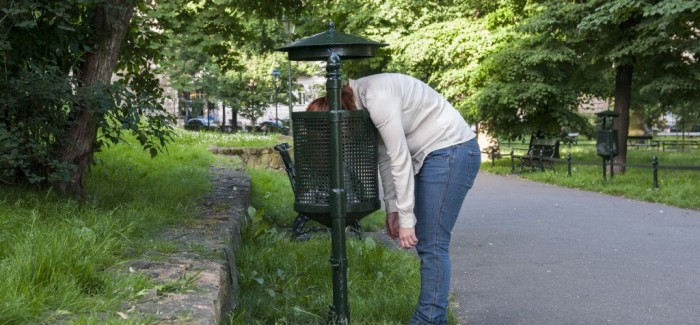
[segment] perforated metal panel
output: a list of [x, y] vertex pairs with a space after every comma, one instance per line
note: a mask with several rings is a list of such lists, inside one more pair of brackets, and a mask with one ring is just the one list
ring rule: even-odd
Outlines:
[[610, 159], [613, 157], [617, 156], [618, 152], [617, 144], [618, 134], [617, 130], [598, 130], [596, 134], [596, 145], [597, 155], [606, 159]]
[[[330, 204], [331, 174], [330, 131], [329, 112], [297, 112], [292, 114], [294, 129], [294, 152], [296, 173], [295, 184], [295, 210], [323, 224], [330, 226]], [[348, 224], [369, 214], [380, 208], [377, 167], [377, 131], [365, 110], [343, 111], [342, 136], [342, 157], [344, 172], [344, 188], [346, 196], [346, 223]]]

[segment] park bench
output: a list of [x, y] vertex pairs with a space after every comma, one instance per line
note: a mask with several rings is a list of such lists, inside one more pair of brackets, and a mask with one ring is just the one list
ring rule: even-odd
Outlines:
[[627, 143], [628, 147], [631, 147], [639, 149], [640, 148], [657, 148], [659, 147], [659, 143], [654, 141], [652, 141], [652, 136], [648, 135], [643, 135], [645, 136], [628, 136], [627, 139]]
[[544, 171], [545, 166], [554, 170], [554, 161], [551, 159], [557, 159], [560, 157], [559, 152], [560, 139], [555, 139], [535, 138], [531, 138], [527, 153], [524, 155], [513, 155], [514, 158], [520, 159], [520, 171], [522, 172], [524, 166], [529, 166], [531, 171], [534, 171], [537, 167], [540, 171]]
[[696, 140], [679, 140], [673, 139], [675, 140], [654, 140], [653, 143], [655, 143], [657, 147], [660, 146], [662, 151], [664, 151], [667, 149], [677, 150], [681, 149], [685, 150], [696, 149], [700, 149], [700, 141]]
[[579, 134], [578, 132], [574, 133], [563, 133], [560, 139], [562, 144], [571, 146], [572, 145], [576, 145], [578, 144], [578, 140]]

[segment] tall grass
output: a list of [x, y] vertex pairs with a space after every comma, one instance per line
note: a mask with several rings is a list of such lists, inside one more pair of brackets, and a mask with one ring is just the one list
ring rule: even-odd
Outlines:
[[[238, 254], [237, 261], [239, 267], [242, 298], [239, 308], [233, 315], [230, 324], [325, 324], [328, 319], [329, 306], [332, 302], [332, 289], [331, 268], [328, 258], [330, 254], [330, 239], [327, 234], [321, 234], [303, 242], [290, 241], [288, 237], [262, 221], [262, 216], [254, 217], [245, 227], [244, 244]], [[419, 287], [418, 260], [408, 252], [392, 250], [377, 244], [371, 236], [361, 240], [351, 238], [347, 240], [349, 306], [353, 323], [360, 324], [406, 324], [415, 305]]]
[[[124, 302], [137, 300], [140, 292], [160, 285], [137, 273], [129, 273], [128, 262], [152, 251], [169, 252], [173, 246], [154, 239], [169, 225], [186, 226], [197, 213], [198, 199], [210, 189], [208, 168], [220, 161], [206, 150], [213, 145], [267, 147], [290, 140], [285, 137], [250, 135], [228, 135], [180, 131], [166, 152], [153, 159], [133, 141], [108, 148], [96, 156], [97, 162], [88, 175], [86, 202], [78, 202], [49, 190], [41, 191], [0, 185], [0, 278], [0, 324], [55, 323], [82, 324], [100, 324], [147, 323], [153, 320], [132, 317], [124, 322], [117, 313]], [[260, 324], [320, 324], [326, 321], [331, 292], [329, 238], [323, 232], [306, 242], [292, 242], [287, 235], [273, 225], [288, 227], [297, 215], [293, 210], [293, 195], [285, 172], [252, 170], [254, 203], [261, 209], [254, 226], [247, 227], [246, 239], [239, 254], [243, 297], [242, 307], [232, 322]], [[411, 315], [419, 285], [417, 259], [409, 253], [387, 249], [369, 239], [359, 240], [350, 238], [348, 242], [350, 305], [353, 321], [358, 324], [404, 324]], [[384, 212], [378, 211], [362, 220], [364, 230], [377, 230], [383, 225]]]
[[133, 141], [111, 147], [96, 155], [97, 164], [92, 167], [86, 181], [87, 199], [81, 203], [48, 190], [44, 191], [8, 186], [0, 186], [0, 279], [0, 324], [16, 324], [65, 322], [83, 324], [122, 323], [116, 313], [124, 301], [136, 299], [139, 292], [157, 285], [138, 273], [130, 273], [125, 263], [149, 250], [158, 250], [159, 242], [153, 240], [166, 226], [178, 224], [185, 225], [194, 217], [198, 206], [197, 200], [210, 189], [208, 169], [217, 159], [207, 151], [213, 139], [221, 139], [222, 143], [252, 145], [275, 141], [272, 137], [248, 136], [229, 136], [181, 131], [176, 136], [176, 142], [168, 147], [167, 151], [153, 159]]
[[[244, 227], [243, 244], [237, 256], [242, 294], [242, 301], [237, 311], [233, 313], [230, 324], [325, 324], [328, 320], [329, 305], [333, 302], [331, 268], [328, 258], [330, 254], [330, 238], [327, 232], [319, 232], [306, 241], [291, 241], [286, 229], [297, 215], [293, 210], [293, 194], [285, 172], [256, 169], [248, 169], [251, 176], [253, 205], [256, 209], [251, 215], [251, 219]], [[416, 303], [420, 283], [419, 277], [418, 258], [407, 251], [400, 251], [377, 244], [373, 236], [368, 236], [361, 240], [353, 236], [347, 236], [349, 308], [352, 322], [356, 324], [406, 324]], [[385, 212], [378, 211], [361, 220], [363, 231], [379, 230], [384, 224]], [[450, 314], [450, 324], [456, 324], [455, 318]]]
[[3, 221], [3, 235], [0, 241], [1, 252], [0, 275], [3, 280], [0, 284], [0, 323], [6, 324], [21, 323], [33, 323], [41, 319], [50, 320], [56, 317], [107, 309], [116, 307], [121, 300], [145, 288], [147, 281], [138, 275], [128, 276], [103, 271], [116, 262], [125, 243], [121, 235], [130, 233], [133, 224], [121, 224], [112, 216], [118, 211], [98, 211], [81, 207], [73, 202], [65, 203], [28, 194], [26, 200], [17, 200], [11, 204], [4, 204], [0, 211]]

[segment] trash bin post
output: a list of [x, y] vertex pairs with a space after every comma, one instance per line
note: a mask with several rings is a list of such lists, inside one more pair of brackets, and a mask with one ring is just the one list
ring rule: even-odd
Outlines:
[[331, 151], [331, 191], [330, 195], [331, 209], [331, 249], [331, 260], [333, 283], [333, 308], [330, 315], [332, 323], [339, 324], [347, 324], [349, 319], [347, 279], [347, 266], [345, 228], [346, 202], [344, 172], [342, 157], [342, 124], [343, 116], [341, 106], [341, 97], [342, 77], [340, 72], [341, 66], [341, 60], [337, 53], [332, 52], [327, 62], [327, 80], [326, 87], [329, 104], [329, 112]]
[[614, 178], [614, 165], [613, 158], [617, 156], [618, 152], [617, 143], [618, 135], [618, 131], [613, 129], [613, 118], [618, 117], [618, 113], [611, 111], [604, 111], [595, 114], [600, 118], [601, 124], [600, 128], [596, 132], [596, 152], [603, 160], [603, 181], [606, 181], [606, 169], [607, 163], [609, 160], [610, 170], [610, 178]]

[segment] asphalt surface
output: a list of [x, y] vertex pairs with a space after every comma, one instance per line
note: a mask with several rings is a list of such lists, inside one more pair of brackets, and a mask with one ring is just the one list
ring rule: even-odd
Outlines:
[[451, 248], [452, 266], [452, 287], [457, 305], [454, 310], [463, 324], [700, 324], [700, 211], [681, 209], [595, 193], [563, 188], [519, 179], [515, 176], [497, 176], [481, 172], [468, 195], [453, 233]]

